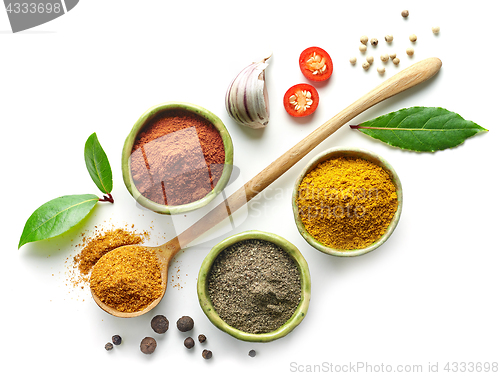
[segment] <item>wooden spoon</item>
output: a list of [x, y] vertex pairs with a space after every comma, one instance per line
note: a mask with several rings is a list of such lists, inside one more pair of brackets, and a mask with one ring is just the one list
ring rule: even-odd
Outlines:
[[135, 317], [143, 314], [154, 308], [161, 300], [166, 290], [169, 264], [171, 260], [182, 248], [226, 218], [262, 191], [318, 145], [342, 126], [369, 108], [376, 104], [423, 82], [435, 75], [441, 67], [442, 63], [439, 58], [428, 58], [416, 63], [390, 78], [356, 101], [318, 128], [276, 160], [235, 192], [223, 202], [179, 235], [161, 246], [153, 247], [143, 247], [155, 251], [161, 264], [162, 290], [161, 296], [152, 302], [143, 310], [131, 313], [120, 312], [104, 303], [92, 292], [93, 300], [105, 311], [117, 317]]

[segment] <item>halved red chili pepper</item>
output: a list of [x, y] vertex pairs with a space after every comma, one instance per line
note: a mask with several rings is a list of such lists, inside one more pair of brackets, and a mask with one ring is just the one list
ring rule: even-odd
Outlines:
[[318, 47], [309, 47], [302, 52], [299, 58], [299, 64], [301, 71], [307, 79], [314, 81], [322, 81], [326, 80], [331, 77], [333, 71], [333, 67], [332, 60], [328, 53], [324, 50]]
[[286, 110], [292, 117], [303, 117], [312, 114], [317, 108], [319, 101], [319, 95], [316, 89], [312, 86], [308, 84], [302, 83], [293, 86], [286, 91], [283, 102]]

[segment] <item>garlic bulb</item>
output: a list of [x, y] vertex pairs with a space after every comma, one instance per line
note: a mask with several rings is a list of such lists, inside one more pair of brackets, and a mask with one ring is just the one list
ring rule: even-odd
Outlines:
[[267, 57], [261, 61], [250, 65], [241, 71], [232, 82], [227, 90], [225, 99], [226, 109], [230, 117], [240, 124], [256, 129], [265, 127], [269, 122], [268, 97], [265, 82], [265, 75], [264, 70], [269, 65], [266, 61], [271, 57]]

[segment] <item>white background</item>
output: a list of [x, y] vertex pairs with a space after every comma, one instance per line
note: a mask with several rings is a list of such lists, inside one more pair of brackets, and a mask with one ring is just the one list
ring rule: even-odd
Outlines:
[[[16, 369], [15, 374], [44, 370], [54, 375], [166, 373], [187, 374], [287, 374], [306, 370], [305, 366], [366, 362], [372, 366], [422, 365], [425, 374], [430, 363], [444, 367], [447, 362], [500, 362], [498, 212], [498, 63], [498, 4], [492, 1], [450, 2], [426, 1], [199, 1], [85, 1], [61, 18], [27, 31], [12, 35], [6, 14], [0, 10], [0, 123], [2, 127], [2, 204], [1, 321], [0, 360], [3, 369]], [[123, 142], [135, 121], [148, 107], [167, 101], [185, 101], [201, 105], [218, 115], [229, 129], [235, 148], [234, 164], [241, 169], [241, 183], [248, 180], [332, 116], [390, 76], [417, 61], [432, 56], [440, 57], [444, 66], [434, 79], [368, 110], [352, 122], [358, 123], [401, 108], [415, 106], [442, 106], [490, 130], [456, 148], [424, 155], [392, 148], [344, 126], [267, 189], [239, 217], [243, 222], [236, 230], [179, 253], [169, 270], [177, 286], [169, 285], [165, 298], [154, 311], [135, 319], [119, 319], [102, 312], [92, 300], [88, 289], [73, 289], [68, 283], [67, 259], [76, 254], [81, 232], [127, 224], [151, 233], [150, 245], [161, 244], [173, 235], [172, 219], [140, 208], [126, 190], [121, 177], [120, 159]], [[287, 337], [268, 344], [245, 343], [214, 328], [199, 307], [196, 292], [197, 271], [210, 248], [226, 236], [254, 228], [279, 234], [298, 246], [308, 262], [312, 278], [312, 299], [306, 319]], [[352, 146], [370, 149], [388, 160], [398, 172], [405, 194], [401, 220], [390, 240], [375, 252], [356, 258], [338, 258], [317, 252], [301, 238], [293, 221], [290, 190], [300, 171], [315, 154], [335, 146]], [[95, 131], [107, 154], [114, 172], [114, 204], [99, 204], [82, 226], [60, 237], [16, 248], [25, 222], [36, 207], [58, 196], [83, 193], [100, 194], [86, 171], [83, 156], [84, 141]], [[223, 99], [229, 82], [243, 67], [268, 55], [274, 53], [266, 70], [272, 120], [264, 131], [244, 129], [228, 118]], [[314, 44], [328, 50], [334, 62], [334, 74], [327, 84], [319, 85], [320, 105], [314, 116], [299, 121], [288, 116], [281, 105], [284, 92], [295, 83], [306, 82], [297, 65], [299, 52]], [[182, 314], [195, 318], [194, 336], [204, 332], [214, 356], [209, 362], [201, 358], [201, 344], [189, 351], [182, 346], [184, 336], [174, 326]], [[375, 65], [366, 72], [360, 67], [364, 58], [358, 50], [360, 35], [379, 38], [379, 46], [366, 52], [375, 57]], [[155, 314], [166, 314], [172, 327], [164, 336], [155, 335], [148, 324]], [[384, 78], [375, 71], [383, 52], [396, 52], [401, 59], [399, 68], [388, 62]], [[139, 343], [144, 336], [155, 336], [159, 347], [151, 357], [139, 352]], [[124, 343], [107, 353], [103, 347], [115, 333], [121, 335]], [[413, 32], [418, 36], [413, 59], [404, 53]], [[430, 32], [433, 24], [442, 27], [438, 37]], [[383, 39], [387, 33], [395, 36], [390, 47]], [[411, 12], [406, 21], [399, 14], [404, 8]], [[348, 62], [351, 56], [359, 58], [355, 67]], [[251, 348], [257, 351], [255, 359], [246, 355]]]

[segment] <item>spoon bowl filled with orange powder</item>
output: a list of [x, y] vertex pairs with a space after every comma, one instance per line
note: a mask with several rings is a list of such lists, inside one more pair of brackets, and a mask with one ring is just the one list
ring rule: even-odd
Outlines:
[[233, 154], [232, 140], [222, 121], [215, 115], [202, 107], [193, 104], [180, 102], [167, 102], [148, 109], [135, 123], [124, 144], [122, 155], [122, 167], [123, 177], [126, 187], [139, 204], [160, 214], [173, 214], [187, 212], [204, 206], [214, 199], [225, 187], [232, 172]]

